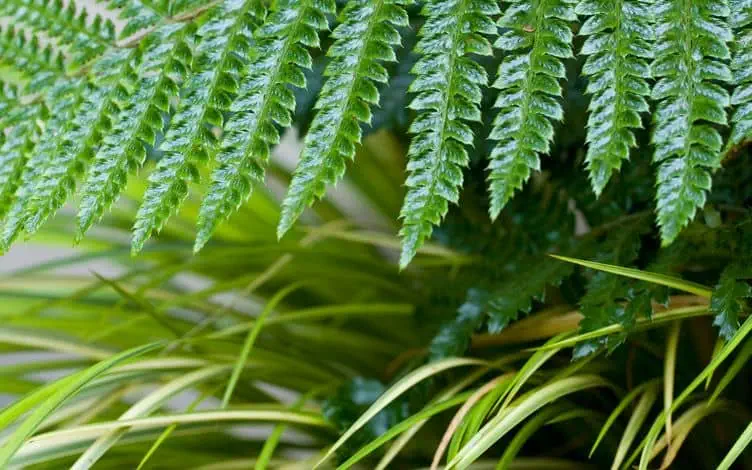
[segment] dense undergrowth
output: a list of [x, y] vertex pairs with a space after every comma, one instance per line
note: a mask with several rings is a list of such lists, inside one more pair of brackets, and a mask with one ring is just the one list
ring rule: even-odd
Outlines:
[[[81, 242], [71, 257], [7, 271], [0, 278], [0, 395], [0, 468], [308, 469], [315, 468], [414, 469], [752, 468], [750, 270], [752, 254], [752, 170], [749, 163], [752, 4], [747, 1], [632, 0], [438, 1], [419, 5], [395, 0], [222, 2], [116, 0], [108, 6], [122, 17], [118, 27], [41, 0], [0, 0], [0, 12], [16, 22], [0, 38], [2, 74], [0, 200], [5, 248], [23, 232], [48, 246]], [[286, 128], [293, 126], [303, 135], [297, 168], [271, 154]], [[77, 211], [59, 210], [81, 182]], [[345, 185], [303, 211], [341, 177]]]

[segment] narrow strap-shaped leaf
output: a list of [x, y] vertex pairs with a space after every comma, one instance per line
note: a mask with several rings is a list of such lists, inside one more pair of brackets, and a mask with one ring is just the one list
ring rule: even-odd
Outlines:
[[731, 104], [735, 107], [731, 119], [733, 126], [731, 135], [728, 143], [730, 147], [740, 145], [752, 139], [752, 0], [730, 0], [731, 14], [730, 19], [734, 33], [733, 54], [731, 65], [735, 87], [731, 99]]
[[295, 104], [295, 97], [290, 87], [305, 87], [305, 78], [301, 69], [310, 69], [312, 60], [307, 48], [319, 46], [318, 31], [328, 27], [326, 16], [334, 13], [337, 5], [331, 0], [283, 1], [256, 32], [252, 66], [240, 85], [238, 97], [230, 109], [235, 113], [229, 120], [221, 149], [217, 157], [218, 165], [212, 176], [212, 183], [200, 209], [195, 247], [196, 252], [208, 241], [216, 227], [241, 205], [250, 196], [253, 185], [263, 183], [264, 167], [269, 160], [270, 146], [278, 143], [280, 138], [278, 127], [286, 128], [291, 125]]
[[54, 51], [49, 45], [42, 47], [37, 36], [32, 34], [28, 40], [24, 30], [11, 27], [6, 27], [4, 32], [0, 27], [0, 63], [10, 66], [23, 76], [29, 79], [25, 87], [27, 92], [32, 93], [37, 92], [51, 85], [55, 80], [63, 75], [65, 69], [63, 55]]
[[93, 160], [83, 187], [78, 217], [79, 239], [118, 197], [124, 186], [129, 172], [140, 167], [146, 156], [145, 144], [153, 146], [155, 135], [163, 129], [162, 113], [169, 111], [169, 100], [179, 94], [179, 84], [183, 81], [192, 60], [192, 52], [184, 37], [189, 31], [175, 30], [173, 26], [166, 26], [147, 38], [139, 71], [140, 78], [132, 95], [128, 96], [122, 110], [115, 118], [111, 130], [104, 138], [102, 144]]
[[495, 219], [515, 192], [520, 189], [530, 176], [531, 171], [540, 169], [540, 154], [548, 154], [554, 133], [552, 121], [562, 121], [564, 112], [558, 100], [562, 92], [559, 80], [565, 78], [565, 68], [562, 60], [573, 56], [571, 45], [573, 37], [570, 23], [576, 19], [572, 0], [512, 0], [504, 2], [507, 7], [497, 24], [506, 30], [494, 45], [506, 54], [498, 70], [498, 77], [493, 86], [500, 90], [495, 106], [499, 111], [494, 120], [490, 138], [497, 142], [491, 153], [489, 166], [490, 216]]
[[415, 49], [422, 56], [411, 70], [415, 79], [408, 90], [416, 94], [409, 107], [419, 112], [409, 129], [413, 135], [408, 153], [409, 162], [407, 168], [409, 175], [406, 181], [408, 189], [400, 215], [403, 223], [400, 233], [403, 242], [400, 264], [403, 269], [412, 260], [417, 250], [431, 234], [434, 225], [438, 225], [447, 212], [449, 202], [457, 203], [463, 179], [463, 169], [470, 163], [466, 147], [473, 145], [474, 135], [468, 123], [481, 121], [480, 105], [483, 89], [488, 85], [488, 77], [483, 67], [472, 58], [472, 54], [486, 56], [492, 56], [491, 45], [483, 35], [496, 35], [496, 26], [490, 17], [501, 12], [494, 0], [433, 0], [426, 3], [422, 12], [427, 18], [420, 32], [421, 37]]
[[325, 71], [326, 79], [316, 104], [317, 111], [304, 142], [304, 147], [282, 206], [282, 213], [277, 232], [279, 237], [285, 234], [308, 206], [323, 196], [328, 186], [335, 183], [344, 175], [347, 161], [354, 158], [356, 145], [361, 141], [361, 123], [371, 123], [371, 106], [379, 102], [379, 94], [375, 84], [388, 82], [388, 74], [380, 62], [397, 60], [393, 48], [400, 44], [400, 35], [396, 28], [407, 26], [409, 22], [408, 16], [403, 6], [408, 0], [350, 0], [341, 14], [342, 22], [331, 32], [335, 41], [327, 53], [330, 60]]
[[657, 165], [657, 219], [664, 245], [671, 243], [705, 203], [707, 193], [711, 187], [711, 171], [719, 167], [721, 162], [722, 138], [713, 125], [727, 125], [726, 109], [730, 101], [729, 94], [719, 83], [731, 82], [731, 72], [727, 64], [730, 57], [728, 43], [733, 38], [728, 23], [729, 9], [727, 0], [658, 0], [655, 7], [658, 33], [655, 59], [652, 64], [652, 74], [657, 79], [651, 97], [658, 103], [654, 114], [655, 126], [653, 141], [655, 148], [654, 161]]
[[582, 54], [588, 56], [581, 72], [588, 77], [587, 91], [592, 97], [589, 107], [586, 160], [593, 189], [599, 195], [608, 182], [613, 172], [619, 170], [623, 161], [629, 158], [630, 148], [637, 146], [633, 129], [642, 127], [641, 114], [650, 110], [646, 97], [650, 95], [650, 88], [646, 79], [650, 77], [650, 67], [647, 61], [653, 57], [652, 2], [644, 0], [583, 0], [576, 6], [576, 12], [586, 19], [578, 33], [587, 37], [581, 49]]
[[228, 111], [238, 87], [238, 82], [246, 67], [239, 57], [246, 54], [252, 42], [252, 33], [259, 20], [263, 18], [264, 10], [259, 0], [229, 0], [216, 7], [198, 30], [199, 42], [196, 53], [197, 72], [189, 78], [184, 87], [180, 106], [173, 118], [161, 148], [165, 153], [149, 179], [149, 184], [142, 204], [137, 213], [132, 244], [133, 251], [138, 252], [153, 233], [160, 231], [171, 214], [177, 211], [188, 194], [189, 182], [199, 180], [199, 166], [208, 163], [217, 151], [218, 140], [211, 127], [223, 127], [224, 114]]
[[92, 21], [88, 21], [88, 12], [84, 9], [77, 7], [75, 2], [71, 0], [64, 2], [60, 0], [0, 0], [0, 11], [4, 14], [14, 18], [16, 22], [25, 24], [33, 30], [59, 40], [62, 44], [70, 46], [69, 53], [73, 65], [81, 65], [104, 52], [107, 47], [112, 43], [115, 37], [115, 27], [111, 21], [103, 19], [100, 15], [96, 15]]

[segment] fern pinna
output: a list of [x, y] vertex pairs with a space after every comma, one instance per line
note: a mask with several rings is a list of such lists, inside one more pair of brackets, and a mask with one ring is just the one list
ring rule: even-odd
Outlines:
[[[566, 79], [582, 80], [589, 102], [583, 159], [594, 194], [600, 196], [628, 162], [649, 151], [653, 156], [655, 187], [654, 206], [664, 245], [672, 242], [706, 202], [714, 173], [752, 138], [752, 3], [748, 0], [462, 0], [413, 2], [408, 0], [281, 0], [227, 0], [209, 3], [190, 0], [107, 0], [105, 16], [92, 15], [78, 3], [55, 0], [0, 0], [0, 15], [7, 19], [0, 34], [2, 137], [0, 180], [3, 250], [22, 233], [32, 234], [79, 190], [79, 237], [114, 204], [129, 178], [152, 154], [158, 159], [135, 222], [133, 248], [135, 252], [176, 213], [196, 182], [206, 183], [207, 192], [201, 205], [195, 248], [199, 250], [263, 180], [271, 152], [284, 130], [296, 124], [308, 131], [284, 201], [278, 231], [282, 237], [308, 207], [343, 176], [379, 103], [397, 56], [408, 27], [419, 32], [412, 75], [406, 194], [401, 212], [402, 266], [406, 266], [441, 222], [452, 202], [457, 204], [469, 162], [486, 159], [490, 217], [497, 218], [517, 192], [553, 158], [558, 140], [570, 137], [557, 131], [570, 125], [561, 97], [573, 84]], [[296, 121], [296, 89], [306, 89], [306, 75], [316, 60], [327, 63], [310, 125]]]

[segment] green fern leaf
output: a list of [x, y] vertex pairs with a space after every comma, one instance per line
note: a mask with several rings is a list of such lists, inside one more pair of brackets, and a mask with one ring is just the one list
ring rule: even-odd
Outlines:
[[3, 32], [0, 27], [0, 63], [10, 66], [16, 71], [28, 79], [25, 90], [30, 93], [35, 93], [51, 85], [55, 80], [63, 75], [65, 69], [63, 55], [55, 52], [49, 45], [43, 48], [40, 44], [37, 35], [32, 35], [28, 40], [25, 31], [9, 27]]
[[732, 338], [740, 326], [740, 315], [744, 309], [746, 299], [752, 298], [752, 287], [747, 283], [751, 277], [748, 264], [737, 263], [729, 265], [722, 273], [719, 282], [714, 289], [711, 299], [711, 311], [716, 315], [713, 324], [719, 328], [719, 335], [728, 340]]
[[39, 142], [28, 156], [22, 171], [18, 188], [8, 202], [12, 204], [4, 217], [4, 223], [0, 237], [0, 250], [6, 251], [12, 242], [18, 235], [25, 219], [25, 206], [32, 194], [43, 167], [54, 159], [59, 148], [59, 137], [72, 122], [74, 114], [82, 99], [81, 91], [85, 82], [81, 79], [66, 79], [58, 82], [51, 88], [47, 97], [50, 119], [46, 122], [44, 130], [39, 138]]
[[152, 33], [147, 40], [139, 69], [139, 80], [132, 95], [128, 96], [114, 120], [111, 130], [104, 138], [102, 144], [93, 160], [81, 192], [81, 202], [78, 217], [79, 232], [77, 236], [79, 239], [117, 198], [126, 183], [128, 172], [135, 170], [141, 166], [146, 156], [144, 144], [153, 145], [156, 134], [163, 129], [162, 113], [168, 112], [170, 100], [178, 95], [180, 86], [192, 62], [192, 51], [186, 41], [187, 30], [175, 30], [175, 25], [168, 25]]
[[473, 131], [467, 123], [481, 121], [480, 105], [483, 90], [489, 82], [484, 68], [471, 58], [471, 54], [489, 56], [493, 55], [491, 45], [482, 34], [495, 35], [497, 28], [490, 18], [500, 12], [494, 0], [434, 0], [427, 3], [422, 10], [427, 19], [420, 32], [421, 37], [415, 49], [422, 56], [412, 69], [415, 79], [410, 87], [411, 92], [418, 93], [409, 106], [419, 113], [411, 125], [412, 139], [408, 153], [409, 163], [407, 168], [410, 174], [406, 181], [408, 189], [401, 212], [403, 224], [400, 234], [403, 240], [400, 264], [404, 269], [414, 256], [417, 250], [431, 234], [433, 226], [439, 224], [447, 211], [449, 202], [458, 203], [463, 177], [463, 169], [470, 163], [466, 146], [471, 146], [474, 139]]
[[569, 23], [577, 19], [570, 0], [515, 0], [506, 2], [508, 7], [498, 22], [498, 26], [507, 29], [494, 45], [506, 53], [498, 72], [498, 78], [493, 86], [500, 90], [495, 106], [500, 110], [494, 120], [490, 138], [498, 142], [491, 151], [489, 182], [491, 203], [489, 209], [491, 217], [495, 219], [506, 204], [528, 179], [532, 171], [540, 168], [540, 154], [548, 153], [554, 132], [551, 120], [563, 120], [563, 110], [557, 99], [562, 92], [559, 80], [565, 77], [565, 68], [562, 59], [573, 57], [571, 46], [573, 37]]
[[268, 18], [255, 34], [256, 43], [253, 53], [253, 66], [240, 85], [239, 97], [233, 104], [231, 109], [235, 114], [230, 118], [221, 150], [217, 158], [219, 165], [213, 172], [212, 183], [200, 209], [195, 247], [196, 252], [208, 241], [216, 227], [243, 203], [250, 196], [253, 184], [263, 182], [265, 166], [269, 158], [271, 145], [278, 144], [280, 137], [278, 127], [290, 127], [295, 106], [295, 97], [289, 86], [305, 88], [305, 78], [301, 69], [311, 69], [311, 59], [307, 47], [319, 47], [318, 31], [329, 27], [326, 16], [335, 13], [336, 5], [332, 0], [285, 1]]
[[116, 9], [120, 11], [118, 17], [127, 21], [119, 34], [119, 38], [127, 38], [140, 31], [156, 26], [164, 19], [169, 16], [169, 10], [170, 4], [169, 0], [108, 0], [107, 7], [111, 9]]
[[196, 54], [197, 73], [191, 76], [185, 85], [179, 109], [173, 118], [161, 148], [166, 152], [149, 178], [149, 185], [136, 217], [132, 246], [133, 252], [138, 252], [153, 233], [159, 231], [172, 213], [176, 212], [188, 194], [188, 183], [199, 179], [199, 165], [208, 163], [216, 153], [218, 140], [211, 127], [223, 128], [223, 114], [228, 111], [238, 87], [238, 81], [246, 66], [238, 57], [248, 51], [252, 41], [252, 31], [265, 13], [258, 0], [230, 0], [223, 3], [212, 12], [209, 20], [202, 25], [198, 31], [199, 39]]
[[[10, 130], [0, 148], [0, 218], [3, 218], [12, 204], [17, 189], [21, 182], [21, 177], [29, 156], [42, 130], [40, 122], [46, 108], [39, 103], [19, 109], [10, 116], [15, 123], [17, 120], [17, 126]], [[6, 251], [0, 247], [0, 252]]]
[[642, 127], [641, 114], [650, 110], [645, 97], [650, 95], [650, 88], [646, 79], [650, 77], [650, 68], [647, 60], [653, 57], [652, 42], [654, 34], [651, 23], [652, 13], [652, 2], [641, 0], [582, 0], [574, 10], [586, 19], [578, 33], [587, 37], [580, 52], [588, 57], [583, 67], [583, 74], [588, 77], [587, 91], [592, 97], [589, 110], [586, 159], [592, 186], [596, 194], [600, 195], [614, 171], [619, 171], [623, 160], [629, 159], [630, 148], [637, 146], [633, 129]]
[[[138, 50], [114, 50], [95, 65], [92, 75], [93, 84], [84, 89], [82, 103], [74, 118], [59, 138], [55, 158], [45, 162], [39, 172], [39, 177], [31, 196], [25, 207], [24, 228], [29, 235], [35, 232], [47, 218], [61, 207], [75, 188], [77, 179], [84, 173], [95, 153], [97, 145], [110, 126], [114, 116], [120, 109], [119, 100], [133, 89], [137, 78], [134, 65]], [[174, 29], [180, 26], [170, 26]]]
[[0, 0], [0, 12], [29, 27], [36, 31], [57, 39], [63, 44], [70, 46], [70, 54], [72, 65], [77, 66], [84, 64], [93, 58], [103, 53], [108, 46], [113, 42], [115, 35], [115, 27], [111, 21], [103, 19], [100, 15], [96, 15], [92, 22], [88, 22], [88, 14], [86, 10], [77, 8], [75, 2], [69, 0], [64, 4], [62, 0]]
[[735, 146], [740, 145], [752, 139], [752, 0], [732, 0], [730, 3], [732, 8], [731, 21], [735, 33], [734, 52], [731, 64], [735, 86], [731, 99], [731, 104], [736, 108], [731, 118], [733, 125], [732, 131], [729, 141], [729, 146]]
[[303, 149], [282, 207], [282, 213], [277, 232], [279, 237], [284, 235], [307, 207], [324, 194], [328, 185], [333, 184], [344, 175], [347, 160], [354, 159], [356, 146], [361, 140], [361, 123], [371, 123], [371, 105], [378, 104], [379, 94], [375, 84], [388, 82], [388, 74], [380, 62], [396, 60], [393, 47], [400, 44], [400, 35], [395, 27], [406, 27], [409, 23], [408, 15], [402, 7], [407, 0], [350, 0], [341, 14], [342, 23], [335, 28], [331, 36], [336, 40], [327, 53], [330, 60], [325, 72], [327, 79], [323, 86], [316, 105], [318, 111], [305, 138]]
[[729, 11], [726, 0], [661, 0], [656, 4], [658, 31], [655, 60], [652, 65], [653, 76], [658, 79], [652, 91], [652, 98], [657, 101], [653, 142], [656, 148], [653, 162], [659, 165], [657, 172], [657, 218], [663, 244], [670, 244], [694, 216], [698, 207], [703, 206], [711, 186], [710, 171], [720, 167], [722, 142], [721, 136], [711, 124], [726, 125], [727, 119], [725, 108], [729, 105], [729, 94], [716, 82], [731, 82], [731, 72], [727, 64], [730, 54], [727, 43], [733, 38], [727, 22]]
[[0, 129], [5, 129], [16, 123], [11, 117], [20, 115], [16, 111], [21, 107], [20, 98], [20, 92], [17, 86], [0, 81]]

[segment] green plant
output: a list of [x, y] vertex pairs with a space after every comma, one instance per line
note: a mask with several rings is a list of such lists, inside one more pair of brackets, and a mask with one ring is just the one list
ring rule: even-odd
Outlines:
[[[23, 234], [46, 244], [79, 242], [77, 255], [0, 275], [0, 356], [42, 351], [43, 359], [0, 364], [0, 393], [12, 396], [0, 413], [0, 468], [416, 468], [723, 468], [750, 467], [750, 317], [752, 236], [750, 146], [752, 135], [752, 2], [745, 0], [462, 0], [413, 2], [397, 0], [224, 0], [112, 0], [92, 19], [80, 5], [52, 0], [0, 0], [0, 15], [13, 21], [0, 35], [0, 205], [2, 250]], [[292, 126], [304, 135], [295, 169], [273, 151]], [[122, 268], [116, 276], [72, 276], [56, 270], [103, 260]], [[340, 179], [347, 180], [344, 196], [325, 192]], [[77, 212], [61, 210], [80, 186]], [[252, 423], [251, 432], [235, 432], [234, 423]], [[148, 177], [128, 177], [141, 168]]]

